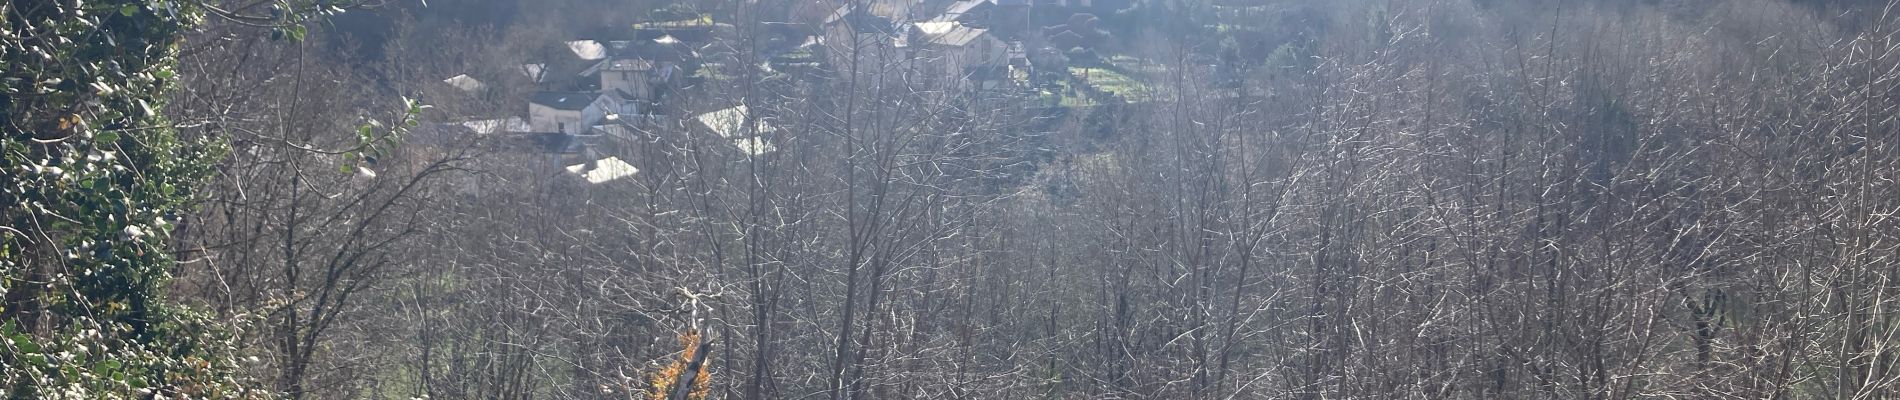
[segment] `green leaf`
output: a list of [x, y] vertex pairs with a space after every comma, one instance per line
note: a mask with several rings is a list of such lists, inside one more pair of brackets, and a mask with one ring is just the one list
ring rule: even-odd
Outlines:
[[30, 354], [40, 352], [41, 348], [40, 346], [32, 341], [30, 337], [23, 333], [14, 335], [12, 342], [19, 348], [21, 352]]
[[106, 131], [99, 134], [95, 137], [95, 142], [103, 144], [115, 143], [119, 139], [119, 135], [115, 132], [110, 131]]
[[119, 11], [121, 15], [128, 17], [134, 16], [138, 10], [138, 6], [135, 4], [127, 4], [122, 6]]

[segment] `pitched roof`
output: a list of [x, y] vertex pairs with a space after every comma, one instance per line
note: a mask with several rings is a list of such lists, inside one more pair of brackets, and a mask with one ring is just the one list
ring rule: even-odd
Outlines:
[[631, 26], [635, 29], [667, 29], [690, 28], [711, 27], [716, 23], [711, 14], [700, 14], [693, 18], [667, 21], [653, 21], [636, 23]]
[[605, 47], [599, 42], [594, 40], [577, 40], [566, 42], [566, 46], [577, 57], [583, 60], [597, 60], [605, 58], [607, 55]]
[[608, 60], [603, 59], [594, 63], [578, 72], [577, 75], [583, 77], [595, 76], [598, 73], [609, 64]]
[[850, 5], [845, 5], [836, 10], [824, 20], [824, 25], [831, 25], [841, 23], [845, 24], [859, 33], [896, 33], [896, 24], [890, 19]]
[[618, 57], [628, 53], [634, 50], [637, 41], [633, 40], [614, 40], [605, 43], [607, 54], [611, 57]]
[[504, 119], [497, 119], [475, 120], [461, 122], [456, 124], [473, 132], [482, 135], [498, 133], [528, 132], [532, 131], [530, 124], [518, 117], [511, 117]]
[[961, 0], [950, 5], [943, 14], [934, 19], [934, 21], [957, 21], [972, 14], [979, 13], [990, 6], [994, 4], [991, 0]]
[[612, 60], [605, 66], [605, 70], [610, 71], [645, 71], [653, 69], [654, 64], [651, 60], [634, 58], [617, 58]]
[[741, 138], [733, 139], [734, 146], [747, 155], [756, 156], [762, 155], [776, 151], [776, 147], [770, 143], [766, 141], [764, 137], [750, 137], [748, 138]]
[[609, 156], [592, 162], [568, 166], [564, 169], [569, 173], [578, 176], [592, 184], [601, 184], [634, 175], [638, 172], [638, 168], [618, 158]]
[[538, 92], [531, 99], [531, 103], [541, 105], [560, 110], [573, 111], [584, 109], [598, 99], [600, 93], [576, 92]]
[[[744, 130], [749, 114], [749, 110], [744, 104], [730, 108], [706, 113], [696, 117], [696, 120], [719, 136], [727, 138], [734, 138], [744, 136]], [[758, 132], [770, 132], [773, 128], [764, 121], [757, 121]]]
[[698, 57], [697, 51], [689, 44], [671, 36], [667, 35], [651, 40], [618, 41], [608, 42], [608, 55], [614, 59], [642, 59], [663, 62], [684, 62]]
[[449, 145], [466, 142], [469, 137], [487, 137], [493, 135], [507, 135], [531, 132], [532, 129], [527, 122], [517, 116], [503, 119], [488, 119], [456, 121], [426, 124], [412, 131], [410, 136], [405, 138], [407, 143], [434, 145]]
[[966, 26], [956, 22], [920, 22], [914, 24], [923, 37], [910, 39], [912, 43], [924, 43], [959, 47], [967, 45], [973, 42], [978, 38], [987, 33], [987, 30]]
[[869, 11], [873, 14], [890, 18], [904, 18], [909, 10], [908, 0], [882, 1], [878, 0], [873, 0]]
[[486, 88], [486, 85], [482, 82], [465, 74], [460, 74], [446, 79], [442, 81], [451, 86], [466, 92], [477, 92]]
[[546, 64], [532, 63], [530, 64], [523, 64], [520, 66], [520, 70], [526, 77], [535, 82], [542, 82], [546, 80]]

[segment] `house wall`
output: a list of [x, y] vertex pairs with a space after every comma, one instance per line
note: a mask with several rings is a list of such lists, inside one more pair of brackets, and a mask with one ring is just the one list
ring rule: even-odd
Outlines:
[[871, 14], [895, 20], [911, 20], [915, 16], [911, 14], [913, 4], [916, 0], [872, 0], [868, 8]]
[[982, 66], [997, 66], [1006, 65], [1008, 61], [1007, 45], [992, 35], [985, 34], [968, 45], [960, 47], [933, 46], [929, 54], [919, 60], [927, 65], [937, 65], [942, 76], [961, 77], [966, 73], [967, 68]]
[[610, 71], [601, 72], [601, 85], [603, 92], [610, 93], [616, 90], [622, 90], [632, 95], [637, 99], [652, 100], [653, 96], [652, 85], [647, 71]]
[[550, 132], [577, 133], [586, 125], [581, 123], [583, 116], [581, 111], [575, 111], [561, 110], [537, 104], [531, 104], [529, 109], [530, 117], [530, 126], [536, 132]]
[[942, 76], [951, 77], [961, 77], [966, 73], [965, 68], [972, 65], [978, 60], [977, 54], [973, 50], [971, 45], [966, 47], [943, 48], [938, 52], [944, 56], [940, 63], [943, 69]]
[[977, 65], [992, 66], [1008, 65], [1008, 44], [995, 36], [991, 34], [987, 34], [977, 39], [977, 44], [973, 46], [980, 61]]
[[830, 59], [831, 64], [843, 74], [854, 53], [860, 47], [852, 45], [853, 38], [851, 30], [846, 23], [835, 23], [825, 26], [825, 49]]
[[[905, 53], [902, 49], [895, 47], [890, 36], [878, 33], [861, 33], [854, 36], [851, 28], [841, 23], [827, 26], [825, 38], [825, 52], [836, 74], [849, 77], [854, 53], [862, 53], [858, 60], [858, 71], [861, 77], [875, 74], [887, 66], [887, 60], [902, 59]], [[858, 42], [853, 46], [853, 39]]]
[[557, 132], [573, 135], [587, 134], [593, 125], [599, 124], [610, 110], [615, 110], [619, 105], [608, 96], [600, 96], [590, 105], [580, 110], [561, 110], [537, 104], [530, 104], [529, 110], [530, 118], [530, 127], [536, 132]]
[[572, 131], [568, 134], [592, 134], [591, 126], [600, 124], [608, 113], [615, 113], [619, 111], [620, 102], [615, 100], [615, 96], [602, 95], [597, 97], [593, 103], [581, 110], [581, 124], [577, 127], [571, 127]]

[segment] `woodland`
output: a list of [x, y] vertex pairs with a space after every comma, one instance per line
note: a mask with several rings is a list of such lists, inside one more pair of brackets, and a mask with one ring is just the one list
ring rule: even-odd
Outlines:
[[[1900, 94], [1900, 3], [1883, 0], [1123, 0], [1024, 2], [1022, 28], [986, 27], [1023, 58], [992, 88], [941, 73], [944, 58], [869, 49], [863, 29], [826, 41], [834, 10], [901, 2], [919, 22], [953, 2], [919, 0], [0, 0], [0, 397], [11, 399], [1799, 399], [1900, 398]], [[564, 54], [561, 42], [686, 41], [695, 60], [662, 102], [641, 103], [637, 127], [555, 148], [524, 134], [462, 131], [478, 118], [521, 118], [535, 94], [558, 89], [521, 66]], [[737, 110], [741, 145], [692, 125], [715, 110]], [[444, 85], [456, 75], [483, 81], [480, 91]]]

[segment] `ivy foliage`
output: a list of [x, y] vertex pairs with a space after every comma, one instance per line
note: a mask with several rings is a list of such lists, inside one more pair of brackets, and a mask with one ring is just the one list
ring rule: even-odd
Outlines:
[[205, 315], [165, 302], [161, 292], [176, 261], [167, 249], [168, 234], [194, 198], [193, 192], [227, 151], [218, 140], [182, 138], [159, 113], [174, 81], [176, 52], [186, 33], [212, 15], [271, 29], [272, 35], [301, 37], [300, 15], [341, 10], [328, 0], [292, 7], [291, 3], [269, 5], [258, 17], [190, 0], [0, 0], [0, 135], [0, 298], [0, 397], [15, 399], [189, 398], [254, 398], [265, 394], [245, 388], [235, 372], [242, 367], [231, 339], [236, 333]]
[[0, 139], [0, 265], [0, 392], [9, 398], [55, 398], [250, 397], [231, 372], [239, 367], [229, 342], [207, 317], [162, 303], [160, 291], [173, 264], [165, 240], [180, 211], [188, 205], [193, 186], [207, 176], [223, 149], [216, 142], [183, 140], [158, 113], [172, 80], [175, 49], [182, 35], [202, 18], [197, 5], [178, 1], [15, 1], [4, 6], [5, 18], [0, 27]]

